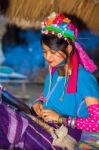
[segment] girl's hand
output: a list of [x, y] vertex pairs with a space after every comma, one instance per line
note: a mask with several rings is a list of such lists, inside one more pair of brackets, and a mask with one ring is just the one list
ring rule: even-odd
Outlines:
[[41, 102], [38, 102], [34, 104], [33, 107], [33, 108], [37, 115], [41, 117], [42, 115], [43, 106]]
[[42, 112], [42, 117], [46, 122], [51, 121], [57, 123], [58, 123], [58, 120], [60, 115], [52, 110], [50, 109], [43, 109]]

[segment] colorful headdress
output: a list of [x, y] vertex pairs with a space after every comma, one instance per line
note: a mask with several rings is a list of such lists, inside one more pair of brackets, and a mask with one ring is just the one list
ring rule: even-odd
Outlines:
[[[67, 93], [72, 93], [76, 92], [77, 84], [78, 68], [79, 64], [80, 64], [85, 67], [84, 68], [90, 72], [94, 72], [97, 68], [93, 61], [91, 60], [87, 54], [83, 49], [79, 43], [77, 42], [76, 41], [76, 40], [78, 36], [78, 29], [72, 24], [70, 19], [65, 17], [63, 14], [59, 14], [53, 13], [43, 22], [42, 23], [42, 34], [54, 34], [58, 36], [60, 38], [64, 37], [63, 38], [68, 41], [68, 39], [71, 39], [73, 42], [75, 46], [76, 50], [73, 55], [71, 59], [72, 67], [72, 73], [70, 77], [69, 83], [67, 89]], [[52, 68], [52, 70], [54, 69], [56, 68]]]
[[62, 37], [67, 40], [67, 38], [72, 39], [70, 40], [75, 41], [78, 35], [78, 29], [72, 24], [70, 19], [65, 17], [63, 14], [57, 14], [53, 12], [43, 23], [42, 21], [42, 32], [43, 34], [47, 34], [50, 33], [55, 34], [60, 38]]

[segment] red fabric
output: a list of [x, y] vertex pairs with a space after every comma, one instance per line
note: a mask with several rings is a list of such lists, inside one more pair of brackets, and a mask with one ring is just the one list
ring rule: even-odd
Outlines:
[[75, 93], [76, 92], [77, 84], [78, 70], [78, 57], [76, 53], [77, 52], [75, 52], [72, 57], [71, 61], [72, 65], [72, 73], [70, 77], [69, 82], [67, 89], [67, 93]]

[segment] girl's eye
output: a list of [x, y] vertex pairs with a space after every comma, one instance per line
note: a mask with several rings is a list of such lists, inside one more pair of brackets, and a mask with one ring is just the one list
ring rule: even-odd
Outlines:
[[57, 52], [53, 51], [50, 53], [54, 54]]

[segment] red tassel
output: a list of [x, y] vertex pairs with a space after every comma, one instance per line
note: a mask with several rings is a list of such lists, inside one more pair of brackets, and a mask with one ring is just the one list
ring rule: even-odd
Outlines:
[[67, 93], [75, 93], [77, 88], [77, 84], [78, 72], [78, 57], [76, 53], [77, 52], [75, 52], [72, 57], [71, 60], [72, 67], [72, 71], [69, 81], [67, 89]]

